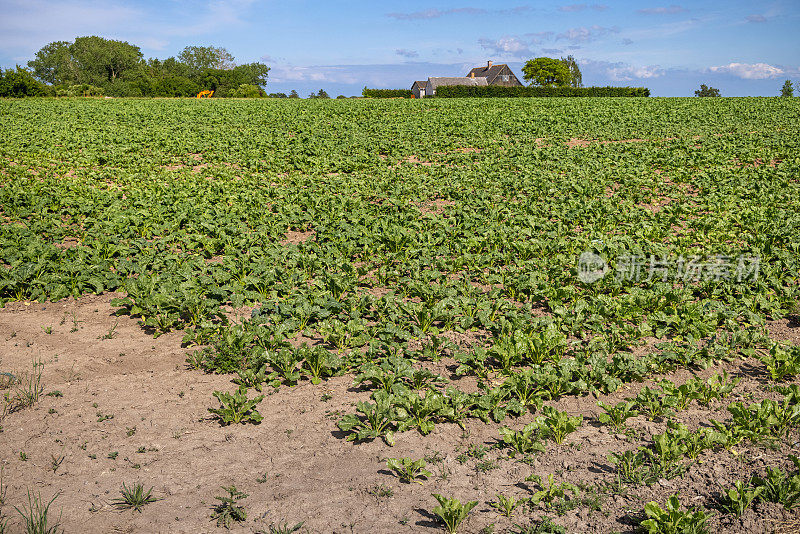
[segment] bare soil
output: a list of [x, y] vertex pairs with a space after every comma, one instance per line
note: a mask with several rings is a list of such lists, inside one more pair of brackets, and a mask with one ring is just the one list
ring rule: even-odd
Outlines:
[[[307, 532], [358, 533], [441, 532], [430, 510], [436, 505], [432, 492], [480, 502], [458, 532], [475, 533], [492, 524], [501, 533], [513, 525], [488, 505], [498, 493], [520, 497], [531, 496], [524, 479], [531, 474], [591, 485], [610, 483], [614, 476], [606, 455], [646, 444], [649, 433], [664, 432], [666, 425], [639, 417], [631, 420], [629, 435], [615, 434], [596, 424], [597, 399], [566, 397], [550, 404], [584, 417], [584, 424], [560, 446], [548, 442], [547, 451], [525, 464], [497, 447], [499, 425], [468, 421], [464, 431], [454, 425], [438, 424], [429, 437], [410, 432], [399, 434], [395, 448], [378, 441], [356, 444], [346, 441], [335, 425], [342, 413], [354, 411], [354, 403], [368, 398], [369, 392], [352, 387], [352, 376], [338, 377], [316, 386], [306, 382], [268, 395], [258, 407], [265, 420], [259, 425], [220, 426], [206, 410], [217, 405], [212, 392], [234, 390], [230, 376], [210, 375], [184, 367], [188, 349], [181, 346], [180, 332], [152, 338], [130, 317], [116, 317], [109, 301], [117, 295], [107, 294], [51, 303], [13, 303], [0, 310], [0, 370], [24, 376], [35, 359], [44, 362], [42, 381], [45, 394], [36, 405], [5, 416], [0, 435], [0, 459], [7, 491], [3, 513], [11, 519], [10, 532], [20, 532], [20, 519], [12, 507], [27, 503], [27, 490], [39, 492], [46, 501], [58, 494], [52, 508], [61, 513], [66, 532], [222, 532], [211, 519], [214, 497], [225, 494], [220, 487], [234, 485], [251, 496], [242, 501], [248, 512], [247, 521], [232, 528], [234, 532], [268, 531], [270, 524], [303, 522]], [[663, 504], [668, 496], [679, 491], [683, 505], [715, 506], [721, 489], [773, 465], [787, 467], [786, 454], [799, 454], [797, 434], [776, 450], [759, 446], [738, 446], [736, 454], [707, 452], [680, 478], [598, 495], [598, 506], [582, 505], [557, 517], [553, 510], [519, 511], [512, 522], [523, 524], [548, 515], [574, 533], [633, 532], [632, 516], [651, 499]], [[710, 521], [711, 530], [725, 533], [797, 532], [800, 515], [772, 505], [757, 505], [739, 518], [718, 513]], [[759, 361], [750, 359], [698, 372], [702, 378], [724, 369], [742, 379], [730, 401], [770, 397]], [[403, 484], [385, 468], [386, 457], [427, 457], [433, 476], [423, 484]], [[152, 487], [159, 500], [144, 507], [141, 513], [115, 507], [121, 485], [139, 482]], [[677, 417], [692, 429], [728, 415], [720, 402], [705, 408], [694, 403]], [[798, 343], [800, 328], [795, 321], [777, 321], [768, 326], [774, 338]], [[433, 367], [464, 391], [475, 386], [451, 375], [456, 363], [447, 357]], [[653, 380], [629, 386], [601, 400], [612, 403], [634, 394]], [[665, 377], [679, 384], [693, 376], [685, 369]], [[457, 345], [471, 345], [481, 333], [452, 338]], [[517, 429], [532, 419], [530, 415], [504, 423]], [[481, 454], [465, 455], [469, 447], [487, 447]]]

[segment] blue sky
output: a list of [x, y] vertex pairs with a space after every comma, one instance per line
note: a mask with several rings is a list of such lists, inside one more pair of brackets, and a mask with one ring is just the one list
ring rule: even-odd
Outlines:
[[294, 0], [142, 0], [125, 2], [114, 0], [0, 0], [0, 66], [24, 65], [45, 43], [93, 34], [139, 44], [146, 57], [168, 58], [188, 45], [212, 45], [225, 47], [241, 62], [262, 61], [271, 67], [268, 92], [297, 90], [303, 96], [322, 87], [331, 94], [359, 95], [362, 87], [410, 87], [413, 81], [431, 76], [464, 76], [471, 67], [490, 61], [508, 63], [520, 77], [523, 61], [534, 57], [572, 54], [582, 67], [585, 85], [630, 85], [650, 87], [655, 96], [690, 96], [702, 82], [719, 88], [724, 96], [776, 95], [785, 78], [800, 82], [800, 2], [789, 0], [761, 3], [749, 1], [638, 2], [588, 1], [555, 3], [532, 1], [406, 0], [385, 2]]

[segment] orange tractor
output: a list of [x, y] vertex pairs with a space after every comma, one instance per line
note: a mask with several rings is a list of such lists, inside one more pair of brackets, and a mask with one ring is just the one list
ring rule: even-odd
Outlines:
[[213, 90], [204, 90], [199, 93], [196, 97], [198, 99], [206, 98], [210, 98], [213, 96], [214, 92]]

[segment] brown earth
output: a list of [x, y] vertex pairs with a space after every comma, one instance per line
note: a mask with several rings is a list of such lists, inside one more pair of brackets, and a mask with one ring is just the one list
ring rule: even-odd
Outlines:
[[[594, 422], [599, 410], [593, 397], [566, 397], [550, 404], [584, 418], [584, 424], [559, 447], [549, 441], [546, 452], [525, 463], [496, 448], [499, 425], [468, 421], [465, 428], [440, 423], [428, 437], [412, 432], [398, 434], [395, 448], [378, 441], [356, 444], [344, 440], [336, 425], [341, 413], [352, 413], [354, 402], [368, 399], [369, 392], [352, 388], [352, 376], [338, 377], [316, 386], [306, 383], [268, 395], [258, 407], [265, 420], [259, 425], [220, 426], [206, 410], [217, 405], [211, 393], [236, 389], [228, 377], [187, 370], [179, 332], [153, 339], [131, 318], [114, 316], [110, 300], [117, 295], [108, 294], [52, 303], [13, 303], [0, 310], [0, 370], [24, 376], [34, 360], [42, 360], [44, 393], [60, 392], [61, 397], [44, 395], [36, 405], [4, 416], [0, 436], [0, 460], [7, 492], [2, 513], [11, 519], [10, 532], [20, 532], [20, 519], [11, 506], [27, 503], [26, 491], [40, 492], [46, 501], [59, 494], [52, 508], [61, 512], [66, 532], [222, 532], [209, 517], [223, 486], [233, 485], [251, 495], [243, 501], [249, 518], [233, 532], [267, 532], [270, 524], [303, 522], [307, 532], [364, 533], [441, 532], [431, 513], [434, 493], [480, 502], [458, 532], [475, 533], [492, 524], [501, 533], [513, 524], [487, 505], [499, 494], [530, 497], [526, 476], [554, 474], [556, 480], [594, 485], [610, 483], [614, 477], [606, 455], [646, 444], [650, 433], [664, 432], [665, 424], [638, 417], [629, 421], [629, 435], [615, 434]], [[796, 433], [778, 450], [757, 446], [736, 447], [736, 454], [706, 452], [681, 478], [599, 494], [598, 506], [580, 506], [557, 517], [554, 511], [519, 509], [513, 521], [523, 524], [548, 514], [571, 532], [633, 532], [628, 512], [637, 513], [652, 499], [662, 504], [671, 493], [680, 492], [682, 504], [714, 507], [721, 487], [775, 465], [787, 467], [786, 454], [800, 452]], [[775, 505], [757, 505], [739, 518], [718, 513], [709, 521], [712, 532], [750, 533], [792, 529], [800, 515]], [[698, 373], [703, 378], [724, 369], [743, 379], [729, 401], [774, 397], [766, 391], [763, 371], [756, 359], [718, 366]], [[429, 458], [428, 468], [435, 474], [423, 484], [403, 484], [385, 468], [386, 457]], [[114, 507], [121, 485], [140, 481], [160, 499], [144, 507], [141, 513]], [[692, 429], [728, 415], [720, 402], [705, 408], [694, 403], [676, 418]], [[474, 379], [449, 376], [457, 364], [448, 357], [432, 367], [459, 387], [472, 391]], [[798, 342], [800, 328], [790, 320], [769, 325], [775, 339]], [[601, 400], [612, 403], [635, 394], [644, 384], [633, 384]], [[665, 377], [679, 384], [693, 376], [685, 369]], [[532, 419], [530, 415], [504, 423], [518, 429]], [[475, 336], [463, 335], [452, 342], [469, 346]], [[469, 447], [487, 447], [470, 456], [465, 454]]]

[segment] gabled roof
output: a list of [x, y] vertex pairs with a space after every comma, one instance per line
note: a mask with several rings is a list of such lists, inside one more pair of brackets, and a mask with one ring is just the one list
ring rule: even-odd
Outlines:
[[490, 66], [485, 66], [473, 68], [467, 75], [466, 77], [470, 78], [474, 75], [476, 77], [485, 77], [490, 84], [500, 73], [503, 69], [508, 66], [505, 64], [494, 64]]
[[477, 77], [473, 78], [469, 77], [432, 77], [427, 80], [434, 90], [440, 86], [487, 86], [488, 84], [486, 77]]
[[413, 85], [412, 83], [412, 88], [415, 83], [418, 87], [422, 88], [426, 88], [428, 84], [428, 82], [426, 81], [415, 81]]

